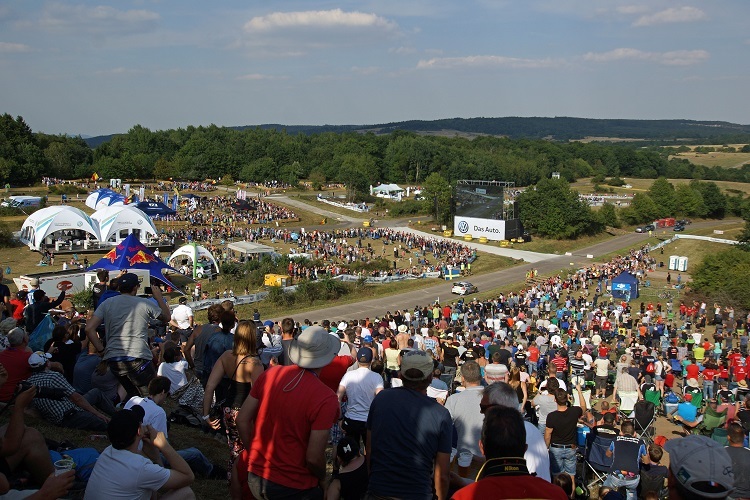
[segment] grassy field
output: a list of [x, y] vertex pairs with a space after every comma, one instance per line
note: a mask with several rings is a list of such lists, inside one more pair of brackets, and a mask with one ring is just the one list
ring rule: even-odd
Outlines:
[[[624, 178], [624, 181], [632, 187], [627, 188], [623, 187], [602, 186], [608, 188], [612, 187], [615, 194], [627, 194], [632, 195], [641, 192], [647, 191], [653, 183], [655, 179], [646, 179]], [[724, 181], [712, 181], [725, 193], [732, 193], [741, 192], [745, 196], [750, 195], [750, 183], [744, 183]], [[571, 187], [582, 193], [586, 194], [594, 192], [593, 188], [594, 184], [591, 182], [591, 178], [583, 178], [571, 184]], [[676, 186], [683, 184], [689, 184], [690, 179], [669, 179], [669, 182]]]

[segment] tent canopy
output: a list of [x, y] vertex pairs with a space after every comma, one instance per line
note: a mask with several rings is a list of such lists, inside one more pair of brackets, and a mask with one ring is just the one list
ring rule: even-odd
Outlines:
[[35, 250], [39, 250], [45, 239], [54, 233], [62, 231], [70, 231], [72, 235], [84, 233], [93, 235], [95, 239], [100, 240], [98, 225], [85, 213], [81, 210], [67, 205], [44, 208], [33, 213], [26, 219], [22, 226], [20, 240]]
[[216, 260], [209, 250], [202, 246], [195, 243], [190, 243], [181, 247], [171, 254], [167, 262], [170, 266], [174, 266], [174, 262], [179, 258], [190, 258], [193, 264], [193, 278], [196, 278], [196, 263], [202, 259], [207, 260], [213, 267], [215, 273], [218, 274], [220, 270], [219, 266]]
[[130, 205], [124, 205], [120, 206], [112, 206], [101, 208], [90, 217], [98, 223], [100, 241], [104, 243], [114, 236], [117, 243], [120, 239], [121, 231], [126, 231], [128, 235], [136, 231], [140, 233], [139, 237], [145, 240], [150, 236], [158, 236], [158, 232], [149, 216], [134, 206]]
[[104, 207], [116, 205], [124, 205], [125, 200], [124, 196], [108, 188], [101, 188], [90, 193], [86, 200], [85, 204], [90, 208], [97, 210]]
[[176, 211], [159, 202], [144, 201], [136, 203], [136, 208], [137, 208], [146, 214], [152, 217], [155, 216], [162, 216], [175, 215]]
[[135, 269], [148, 270], [152, 278], [154, 278], [168, 286], [178, 290], [180, 289], [164, 276], [164, 271], [179, 272], [174, 269], [155, 256], [153, 252], [140, 242], [136, 235], [130, 234], [127, 238], [113, 248], [101, 259], [90, 266], [86, 271], [92, 271], [102, 269], [112, 271], [116, 271], [128, 269]]
[[269, 246], [250, 242], [248, 241], [231, 242], [228, 246], [229, 249], [246, 255], [251, 254], [271, 254], [275, 253], [274, 248]]
[[392, 193], [403, 192], [404, 190], [395, 184], [382, 184], [372, 189], [374, 194], [381, 193], [388, 194]]
[[638, 280], [636, 276], [626, 271], [624, 271], [612, 280], [612, 296], [615, 298], [631, 300], [639, 297]]

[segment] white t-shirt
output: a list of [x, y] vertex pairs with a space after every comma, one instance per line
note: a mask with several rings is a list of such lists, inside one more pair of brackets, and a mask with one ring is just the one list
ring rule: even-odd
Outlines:
[[358, 369], [346, 372], [342, 378], [340, 385], [345, 388], [348, 401], [346, 413], [346, 418], [357, 421], [366, 422], [369, 414], [370, 407], [378, 389], [383, 389], [383, 380], [381, 376], [366, 367], [359, 367]]
[[537, 477], [541, 478], [549, 482], [551, 481], [550, 472], [550, 466], [549, 453], [544, 438], [538, 428], [529, 422], [524, 421], [526, 432], [526, 437], [527, 449], [524, 455], [529, 473], [536, 473]]
[[603, 358], [597, 358], [593, 363], [596, 370], [595, 375], [601, 377], [608, 376], [608, 372], [610, 364], [610, 360]]
[[180, 304], [173, 310], [171, 319], [175, 321], [180, 329], [188, 329], [190, 326], [190, 318], [194, 316], [192, 309], [188, 305]]
[[124, 409], [129, 409], [136, 405], [140, 405], [144, 409], [145, 413], [143, 421], [143, 425], [151, 425], [156, 431], [164, 433], [165, 437], [168, 437], [167, 422], [166, 412], [157, 404], [149, 398], [143, 398], [139, 396], [134, 396], [125, 404]]
[[172, 363], [162, 362], [159, 366], [157, 372], [159, 376], [163, 376], [167, 378], [171, 381], [170, 394], [173, 394], [187, 383], [187, 379], [186, 372], [189, 367], [188, 363], [185, 359]]
[[136, 500], [149, 500], [152, 494], [166, 484], [170, 476], [169, 470], [154, 463], [144, 456], [125, 450], [118, 450], [110, 446], [101, 453], [92, 471], [86, 490], [84, 500], [97, 500], [104, 499], [115, 500], [119, 499]]

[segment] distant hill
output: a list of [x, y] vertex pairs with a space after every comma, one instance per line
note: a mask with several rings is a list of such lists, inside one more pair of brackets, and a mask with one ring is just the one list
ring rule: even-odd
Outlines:
[[[371, 125], [323, 125], [317, 126], [269, 124], [228, 127], [237, 130], [252, 128], [285, 130], [291, 135], [330, 132], [340, 133], [351, 132], [386, 134], [399, 130], [433, 135], [437, 134], [450, 136], [459, 135], [473, 136], [480, 135], [505, 136], [512, 138], [546, 139], [562, 141], [579, 140], [591, 137], [617, 139], [633, 139], [649, 141], [693, 141], [708, 140], [721, 143], [741, 141], [750, 139], [750, 126], [719, 121], [667, 120], [593, 119], [568, 117], [518, 117], [480, 118], [455, 118], [426, 121], [418, 120]], [[84, 138], [92, 149], [111, 139], [113, 135]]]

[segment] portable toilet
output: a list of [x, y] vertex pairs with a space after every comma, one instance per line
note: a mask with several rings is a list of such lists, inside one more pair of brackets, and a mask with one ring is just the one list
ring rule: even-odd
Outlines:
[[673, 255], [669, 257], [668, 269], [671, 270], [677, 270], [677, 267], [679, 256]]
[[687, 271], [688, 261], [688, 257], [684, 256], [682, 256], [678, 258], [677, 267], [677, 271], [679, 271], [683, 272]]

